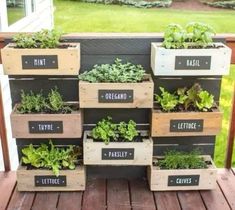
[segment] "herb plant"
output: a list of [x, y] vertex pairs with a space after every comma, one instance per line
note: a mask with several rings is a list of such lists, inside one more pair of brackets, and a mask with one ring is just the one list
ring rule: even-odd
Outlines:
[[71, 145], [66, 148], [61, 148], [55, 147], [51, 140], [50, 139], [49, 144], [50, 145], [42, 144], [37, 148], [30, 144], [29, 146], [22, 149], [23, 156], [22, 158], [22, 162], [27, 165], [37, 168], [40, 168], [51, 169], [56, 176], [59, 176], [59, 170], [64, 169], [71, 169], [71, 170], [75, 169], [75, 168], [79, 161], [78, 159], [82, 154], [80, 147]]
[[44, 29], [40, 31], [35, 33], [30, 34], [22, 33], [18, 34], [13, 37], [13, 41], [16, 43], [16, 47], [19, 48], [57, 48], [59, 45], [59, 41], [61, 37], [61, 33], [58, 32], [54, 30], [50, 30]]
[[196, 150], [192, 151], [187, 153], [186, 152], [170, 151], [166, 152], [164, 159], [160, 159], [156, 164], [162, 169], [196, 169], [207, 168], [207, 164], [202, 157], [198, 156], [201, 154]]
[[112, 118], [108, 116], [107, 119], [103, 119], [97, 123], [96, 127], [92, 129], [91, 136], [92, 138], [97, 140], [101, 140], [106, 144], [107, 144], [111, 141], [117, 141], [121, 140], [126, 141], [133, 141], [136, 136], [138, 136], [138, 133], [136, 129], [136, 123], [132, 120], [131, 120], [127, 123], [123, 122], [123, 121], [118, 124], [116, 124], [112, 122]]
[[21, 97], [21, 101], [19, 105], [18, 107], [17, 105], [17, 112], [22, 113], [20, 114], [35, 113], [70, 113], [72, 112], [72, 108], [64, 103], [61, 95], [58, 91], [57, 87], [54, 88], [56, 89], [51, 89], [50, 94], [49, 92], [48, 97], [44, 97], [41, 90], [40, 93], [34, 93], [31, 91], [27, 94], [23, 91], [22, 90]]
[[214, 29], [210, 26], [206, 24], [198, 22], [192, 22], [188, 24], [187, 23], [186, 29], [177, 24], [169, 24], [166, 29], [164, 36], [164, 41], [162, 46], [168, 49], [173, 49], [192, 48], [204, 48], [210, 46], [211, 46], [212, 40], [212, 36], [216, 34], [215, 33]]
[[140, 82], [142, 81], [144, 77], [145, 71], [141, 65], [135, 65], [131, 63], [128, 62], [123, 64], [121, 59], [116, 59], [113, 64], [109, 64], [95, 65], [92, 70], [88, 71], [85, 71], [83, 74], [79, 75], [79, 80], [86, 81], [93, 83], [97, 83], [108, 82], [113, 83], [117, 82], [124, 83], [133, 83]]
[[214, 100], [214, 96], [210, 94], [205, 90], [203, 90], [199, 84], [195, 83], [191, 88], [180, 88], [175, 92], [171, 93], [165, 90], [164, 88], [160, 87], [161, 94], [160, 95], [156, 94], [155, 96], [155, 100], [162, 110], [167, 112], [174, 111], [211, 111], [215, 104]]

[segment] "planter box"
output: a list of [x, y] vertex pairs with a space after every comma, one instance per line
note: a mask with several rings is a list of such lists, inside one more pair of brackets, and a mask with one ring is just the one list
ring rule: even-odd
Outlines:
[[221, 131], [222, 123], [223, 113], [216, 109], [211, 112], [174, 112], [166, 113], [156, 109], [152, 109], [151, 137], [176, 136], [197, 136], [216, 135]]
[[60, 170], [60, 174], [57, 178], [53, 173], [52, 170], [35, 169], [31, 170], [27, 170], [26, 166], [19, 166], [19, 167], [17, 171], [17, 183], [18, 191], [83, 191], [85, 190], [86, 180], [86, 171], [84, 166], [79, 166], [74, 170]]
[[80, 43], [63, 43], [63, 44], [68, 44], [71, 46], [67, 48], [45, 49], [24, 49], [14, 48], [15, 44], [9, 44], [1, 50], [2, 62], [5, 75], [78, 75], [80, 67]]
[[79, 138], [82, 136], [83, 114], [82, 110], [74, 111], [69, 114], [20, 114], [16, 113], [16, 109], [17, 105], [15, 105], [10, 117], [11, 118], [12, 136], [15, 138]]
[[206, 161], [210, 161], [212, 165], [208, 165], [208, 169], [182, 169], [174, 170], [160, 169], [159, 167], [155, 166], [149, 166], [147, 170], [148, 179], [151, 192], [152, 191], [162, 191], [195, 190], [205, 190], [214, 189], [216, 186], [217, 170], [210, 156], [203, 156], [205, 160]]
[[139, 83], [91, 83], [83, 81], [79, 81], [79, 99], [81, 108], [153, 108], [153, 98], [154, 84], [150, 75], [146, 75], [146, 81]]
[[205, 49], [168, 49], [161, 47], [162, 43], [151, 43], [151, 65], [154, 75], [159, 76], [187, 76], [210, 75], [225, 75], [229, 74], [230, 65], [231, 59], [231, 49], [222, 43], [213, 43], [217, 46], [222, 46], [221, 48]]
[[[89, 131], [85, 131], [84, 134], [83, 150], [84, 152], [84, 164], [87, 165], [152, 165], [153, 146], [153, 142], [151, 138], [143, 139], [143, 142], [111, 142], [107, 145], [103, 142], [96, 142], [89, 137], [90, 133]], [[147, 132], [142, 132], [143, 134], [147, 134]]]

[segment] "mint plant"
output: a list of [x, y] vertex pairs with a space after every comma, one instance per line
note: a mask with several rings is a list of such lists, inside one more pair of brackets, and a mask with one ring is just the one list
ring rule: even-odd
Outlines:
[[208, 93], [208, 91], [202, 89], [200, 85], [196, 83], [190, 88], [180, 88], [175, 92], [171, 93], [165, 90], [164, 88], [160, 87], [161, 94], [159, 95], [155, 94], [155, 99], [156, 103], [160, 106], [162, 110], [167, 112], [174, 111], [205, 111], [203, 112], [211, 111], [215, 104], [214, 100], [214, 96]]
[[44, 29], [38, 32], [29, 34], [23, 33], [18, 34], [13, 37], [13, 41], [16, 43], [16, 47], [19, 48], [56, 48], [59, 46], [59, 42], [62, 34], [55, 30], [50, 30]]
[[207, 165], [208, 164], [204, 161], [203, 157], [200, 157], [200, 153], [198, 150], [194, 150], [190, 152], [182, 152], [176, 151], [172, 150], [174, 151], [169, 151], [165, 153], [164, 159], [160, 159], [155, 163], [153, 164], [158, 166], [162, 169], [201, 169], [208, 168]]
[[177, 24], [169, 24], [166, 29], [164, 35], [164, 41], [162, 45], [164, 47], [168, 49], [173, 49], [194, 48], [204, 48], [210, 46], [211, 46], [212, 41], [212, 36], [216, 34], [215, 33], [214, 29], [210, 26], [206, 24], [198, 22], [192, 22], [188, 24], [187, 25], [185, 29], [181, 26]]
[[112, 118], [108, 116], [106, 119], [103, 119], [97, 123], [97, 125], [93, 128], [91, 132], [91, 136], [92, 138], [97, 140], [101, 140], [106, 144], [107, 144], [111, 141], [117, 141], [121, 140], [126, 141], [133, 141], [136, 136], [138, 136], [138, 133], [136, 129], [136, 123], [132, 120], [131, 120], [127, 123], [123, 122], [123, 121], [118, 124], [115, 124], [112, 120]]
[[49, 144], [50, 145], [42, 144], [38, 147], [35, 147], [31, 144], [28, 146], [22, 149], [23, 156], [22, 158], [22, 162], [27, 165], [37, 168], [43, 168], [52, 170], [55, 175], [59, 177], [59, 171], [62, 169], [68, 169], [73, 170], [79, 162], [78, 158], [82, 156], [82, 151], [80, 147], [71, 145], [66, 148], [59, 148], [54, 145], [50, 139]]
[[79, 80], [83, 81], [87, 81], [93, 83], [100, 83], [104, 82], [117, 83], [117, 82], [124, 83], [134, 83], [143, 81], [145, 71], [141, 65], [135, 65], [129, 62], [125, 63], [122, 63], [122, 60], [117, 58], [114, 62], [113, 64], [109, 64], [95, 65], [92, 70], [88, 71], [86, 71], [82, 74], [79, 75]]

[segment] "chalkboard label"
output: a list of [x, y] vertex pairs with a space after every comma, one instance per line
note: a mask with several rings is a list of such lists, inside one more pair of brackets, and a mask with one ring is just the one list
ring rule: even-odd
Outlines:
[[53, 176], [35, 176], [34, 178], [36, 188], [37, 187], [54, 187], [67, 186], [67, 183], [66, 176], [57, 176], [59, 177]]
[[198, 186], [199, 184], [200, 175], [177, 175], [179, 176], [175, 175], [177, 176], [168, 176], [168, 186]]
[[176, 56], [175, 63], [175, 70], [210, 70], [211, 66], [211, 56]]
[[32, 133], [63, 133], [63, 122], [61, 121], [30, 121], [28, 122], [29, 128], [29, 132]]
[[102, 89], [98, 90], [98, 102], [101, 103], [132, 103], [133, 101], [133, 90], [109, 90]]
[[23, 55], [22, 58], [22, 69], [26, 69], [24, 70], [31, 69], [58, 69], [58, 60], [57, 55]]
[[170, 132], [202, 132], [203, 130], [203, 122], [205, 122], [201, 119], [197, 120], [193, 120], [194, 119], [190, 120], [170, 120]]
[[133, 160], [134, 158], [134, 148], [103, 148], [102, 151], [102, 160]]

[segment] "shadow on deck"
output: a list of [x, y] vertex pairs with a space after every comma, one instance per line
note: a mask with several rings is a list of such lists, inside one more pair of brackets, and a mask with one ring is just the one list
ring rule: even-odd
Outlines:
[[203, 209], [216, 210], [220, 210], [235, 209], [235, 170], [230, 170], [220, 169], [218, 173], [217, 185], [215, 190], [209, 191], [194, 191], [160, 192], [150, 192], [146, 180], [131, 180], [117, 179], [113, 180], [95, 179], [88, 181], [86, 191], [84, 192], [42, 192], [38, 193], [30, 192], [18, 192], [16, 184], [16, 172], [0, 173], [0, 210], [31, 210], [53, 210], [57, 209], [64, 210], [115, 210], [173, 210], [184, 209], [189, 210], [194, 209], [199, 210]]

